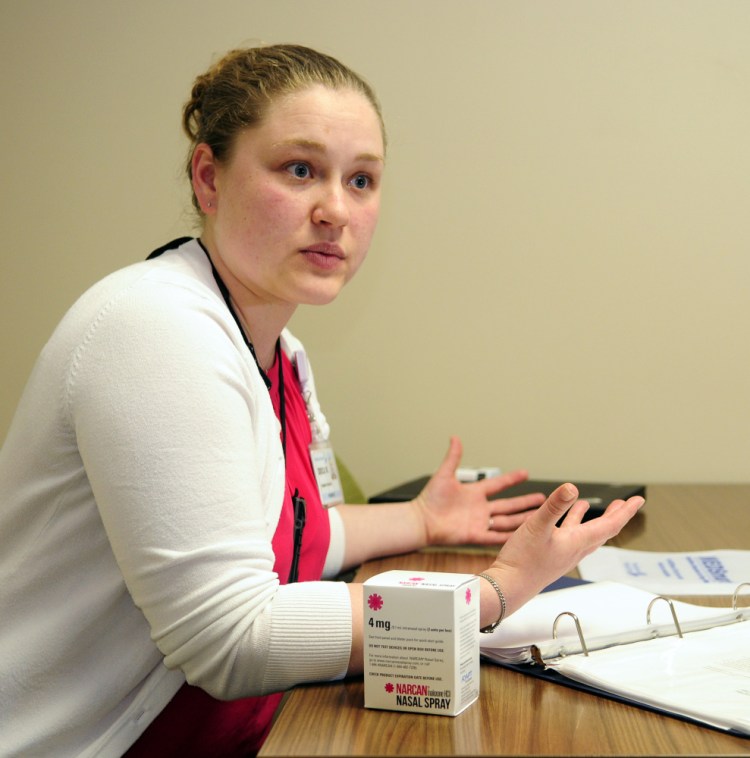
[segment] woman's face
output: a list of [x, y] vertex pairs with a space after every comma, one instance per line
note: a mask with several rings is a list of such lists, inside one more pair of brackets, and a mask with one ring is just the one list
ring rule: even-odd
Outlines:
[[238, 135], [228, 160], [218, 164], [209, 154], [213, 175], [213, 194], [210, 208], [205, 201], [207, 245], [220, 260], [223, 275], [237, 305], [278, 304], [323, 304], [331, 301], [358, 269], [366, 255], [378, 219], [381, 181], [384, 165], [384, 148], [380, 122], [370, 102], [358, 92], [317, 86], [274, 100], [261, 123]]

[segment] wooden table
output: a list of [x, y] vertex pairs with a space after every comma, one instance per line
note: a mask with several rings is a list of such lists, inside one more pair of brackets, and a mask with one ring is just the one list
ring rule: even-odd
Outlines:
[[[289, 694], [260, 756], [323, 755], [492, 755], [523, 756], [558, 755], [750, 755], [750, 741], [524, 675], [492, 664], [482, 664], [480, 700], [455, 718], [364, 709], [362, 678], [332, 684], [299, 686]], [[636, 549], [660, 551], [690, 551], [713, 548], [750, 549], [750, 485], [655, 485], [648, 487], [646, 508], [609, 544]], [[454, 552], [431, 550], [369, 563], [359, 570], [357, 581], [391, 568], [475, 573], [486, 568], [492, 557], [481, 551]], [[729, 598], [690, 598], [711, 605], [729, 605]]]

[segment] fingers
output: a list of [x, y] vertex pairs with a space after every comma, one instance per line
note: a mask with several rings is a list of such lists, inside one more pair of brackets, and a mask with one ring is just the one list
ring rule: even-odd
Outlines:
[[527, 520], [533, 515], [533, 511], [527, 509], [520, 512], [501, 514], [496, 513], [489, 517], [487, 531], [497, 533], [511, 533]]
[[528, 472], [524, 470], [516, 470], [504, 474], [480, 480], [473, 485], [482, 491], [486, 497], [490, 497], [499, 493], [508, 488], [528, 480]]
[[545, 500], [545, 496], [538, 492], [537, 494], [523, 495], [515, 497], [498, 499], [489, 501], [493, 515], [496, 514], [508, 514], [520, 512], [538, 508]]
[[583, 524], [580, 528], [586, 531], [587, 544], [582, 546], [581, 558], [589, 554], [609, 540], [616, 536], [645, 503], [643, 497], [637, 496], [624, 501], [620, 500], [614, 501], [608, 506], [604, 514]]
[[620, 500], [613, 501], [606, 509], [600, 518], [610, 521], [617, 527], [616, 535], [622, 528], [640, 509], [645, 503], [645, 499], [640, 496], [633, 496], [626, 501]]
[[605, 513], [611, 514], [616, 513], [624, 508], [629, 508], [633, 506], [639, 508], [645, 501], [641, 496], [635, 496], [637, 497], [631, 498], [627, 501], [621, 500], [612, 501], [606, 508]]
[[[617, 499], [608, 505], [603, 515], [590, 521], [601, 523], [602, 529], [606, 529], [607, 539], [615, 536], [640, 508], [645, 502], [644, 498], [636, 496], [626, 501]], [[584, 500], [579, 500], [570, 509], [561, 524], [561, 528], [568, 528], [577, 526], [581, 524], [590, 505]]]
[[554, 524], [566, 513], [577, 500], [578, 496], [578, 490], [572, 483], [565, 483], [560, 486], [551, 493], [539, 513], [543, 514]]
[[462, 445], [459, 438], [451, 435], [448, 450], [436, 473], [447, 475], [454, 477], [461, 460], [462, 454]]
[[[613, 501], [607, 508], [604, 514], [581, 525], [581, 529], [586, 531], [586, 537], [588, 544], [584, 549], [584, 555], [589, 553], [610, 539], [616, 536], [645, 503], [644, 497], [636, 496], [630, 498], [626, 501], [620, 500]], [[573, 508], [561, 526], [568, 527], [567, 521], [571, 518]], [[571, 526], [577, 526], [573, 522]]]
[[612, 527], [616, 527], [618, 532], [638, 511], [645, 503], [645, 499], [640, 496], [633, 496], [626, 501], [620, 500], [615, 500], [609, 504], [602, 515], [597, 519], [592, 520]]
[[562, 521], [561, 528], [568, 528], [577, 526], [581, 524], [591, 505], [585, 500], [577, 500], [571, 507]]
[[[544, 532], [553, 530], [558, 523], [578, 500], [578, 489], [570, 483], [565, 483], [556, 488], [544, 502], [538, 510], [534, 512], [534, 518], [530, 519], [529, 526], [536, 531]], [[579, 507], [573, 518], [579, 520], [579, 524], [588, 505], [588, 503]]]

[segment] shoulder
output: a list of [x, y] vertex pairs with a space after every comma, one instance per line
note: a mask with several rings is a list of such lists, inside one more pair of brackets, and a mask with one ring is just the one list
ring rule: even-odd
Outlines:
[[80, 339], [95, 332], [108, 332], [127, 341], [140, 336], [193, 328], [191, 314], [210, 316], [212, 320], [225, 320], [226, 313], [208, 263], [197, 244], [194, 240], [153, 260], [139, 262], [109, 274], [87, 290], [68, 311], [58, 329], [72, 340]]
[[176, 303], [192, 298], [206, 299], [220, 303], [220, 296], [211, 272], [210, 265], [195, 239], [177, 248], [169, 250], [159, 257], [132, 264], [105, 277], [83, 294], [78, 303], [97, 308], [118, 301], [127, 302], [134, 298], [140, 298], [143, 305], [152, 300], [154, 305]]
[[218, 292], [207, 260], [190, 249], [183, 248], [165, 254], [156, 260], [137, 263], [113, 273], [101, 280], [84, 293], [63, 318], [44, 351], [47, 359], [60, 366], [76, 384], [85, 377], [97, 382], [110, 381], [114, 375], [124, 382], [127, 376], [138, 375], [139, 366], [149, 366], [171, 376], [182, 371], [194, 377], [209, 372], [245, 373], [244, 343]]

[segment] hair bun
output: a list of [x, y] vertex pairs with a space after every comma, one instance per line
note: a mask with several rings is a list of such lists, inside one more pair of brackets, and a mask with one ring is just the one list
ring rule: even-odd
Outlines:
[[183, 117], [182, 126], [189, 139], [193, 142], [198, 141], [198, 137], [201, 131], [201, 127], [203, 104], [204, 97], [209, 86], [209, 75], [205, 74], [198, 77], [195, 81], [192, 89], [190, 98], [186, 103], [183, 110]]

